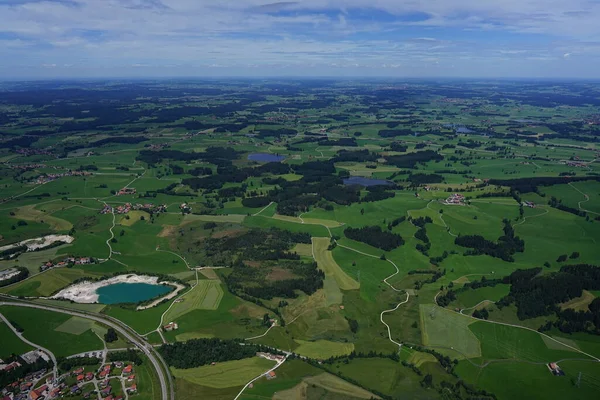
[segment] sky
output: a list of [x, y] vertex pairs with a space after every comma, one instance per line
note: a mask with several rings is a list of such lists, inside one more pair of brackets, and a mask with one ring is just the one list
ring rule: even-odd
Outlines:
[[314, 0], [275, 2], [253, 0], [0, 0], [0, 79], [116, 77], [200, 77], [238, 76], [259, 77], [300, 76], [414, 78], [418, 77], [513, 78], [600, 78], [600, 0]]

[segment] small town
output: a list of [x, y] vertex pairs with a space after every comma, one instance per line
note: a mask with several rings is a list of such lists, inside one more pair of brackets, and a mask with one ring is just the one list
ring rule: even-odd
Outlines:
[[164, 204], [158, 205], [154, 205], [151, 203], [142, 204], [138, 203], [136, 204], [128, 203], [124, 203], [126, 204], [116, 206], [112, 206], [107, 204], [100, 210], [100, 214], [112, 214], [110, 213], [119, 214], [126, 214], [133, 210], [139, 210], [148, 212], [152, 214], [155, 213], [161, 213], [167, 211], [167, 206]]
[[131, 195], [136, 194], [136, 190], [135, 188], [131, 188], [125, 187], [121, 189], [116, 193], [117, 196], [126, 195]]
[[[43, 369], [28, 374], [22, 378], [6, 386], [0, 392], [2, 400], [41, 400], [77, 396], [85, 399], [126, 400], [132, 395], [137, 394], [137, 381], [133, 365], [120, 361], [117, 361], [101, 365], [98, 369], [94, 369], [90, 366], [78, 366], [55, 379], [52, 374]], [[43, 351], [36, 350], [19, 356], [25, 363], [32, 364], [42, 357], [45, 361], [49, 361], [48, 357]], [[21, 362], [14, 361], [5, 365], [0, 364], [0, 371], [8, 371], [22, 366]]]
[[44, 184], [55, 180], [63, 177], [78, 176], [91, 176], [92, 173], [85, 171], [73, 171], [71, 170], [63, 173], [59, 173], [45, 174], [40, 176], [33, 182], [36, 184]]
[[465, 197], [462, 195], [458, 193], [454, 193], [444, 201], [445, 204], [450, 205], [465, 205]]

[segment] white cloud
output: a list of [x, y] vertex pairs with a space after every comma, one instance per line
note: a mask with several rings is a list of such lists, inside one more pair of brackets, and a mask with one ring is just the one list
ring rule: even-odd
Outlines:
[[[518, 63], [527, 60], [559, 60], [576, 53], [580, 57], [600, 57], [600, 45], [592, 40], [600, 37], [600, 3], [590, 0], [505, 0], [495, 2], [476, 0], [310, 0], [273, 3], [259, 0], [243, 0], [224, 2], [201, 0], [76, 0], [66, 3], [47, 0], [14, 4], [0, 4], [0, 58], [14, 68], [24, 65], [39, 66], [41, 59], [59, 65], [121, 67], [171, 65], [175, 70], [183, 65], [260, 68], [266, 66], [288, 66], [318, 68], [322, 66], [361, 68], [391, 68], [418, 68], [427, 64], [454, 65], [456, 60], [468, 60], [474, 64], [468, 71], [478, 71], [478, 63], [489, 64], [490, 59]], [[392, 14], [398, 18], [356, 18], [352, 10], [374, 9]], [[478, 39], [479, 32], [498, 34], [501, 40], [489, 42]], [[522, 39], [523, 35], [536, 35], [537, 40]]]

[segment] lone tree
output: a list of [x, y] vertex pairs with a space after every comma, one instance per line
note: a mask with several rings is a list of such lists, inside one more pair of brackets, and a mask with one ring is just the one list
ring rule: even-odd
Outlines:
[[118, 337], [116, 331], [112, 328], [108, 328], [108, 330], [106, 334], [104, 336], [105, 341], [108, 343], [110, 343], [118, 340]]

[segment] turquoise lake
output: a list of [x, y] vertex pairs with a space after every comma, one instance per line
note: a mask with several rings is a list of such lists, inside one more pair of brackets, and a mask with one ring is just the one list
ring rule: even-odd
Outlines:
[[170, 292], [173, 288], [166, 285], [155, 285], [144, 283], [119, 283], [102, 287], [97, 289], [96, 292], [99, 296], [98, 302], [102, 304], [135, 303], [145, 301]]

